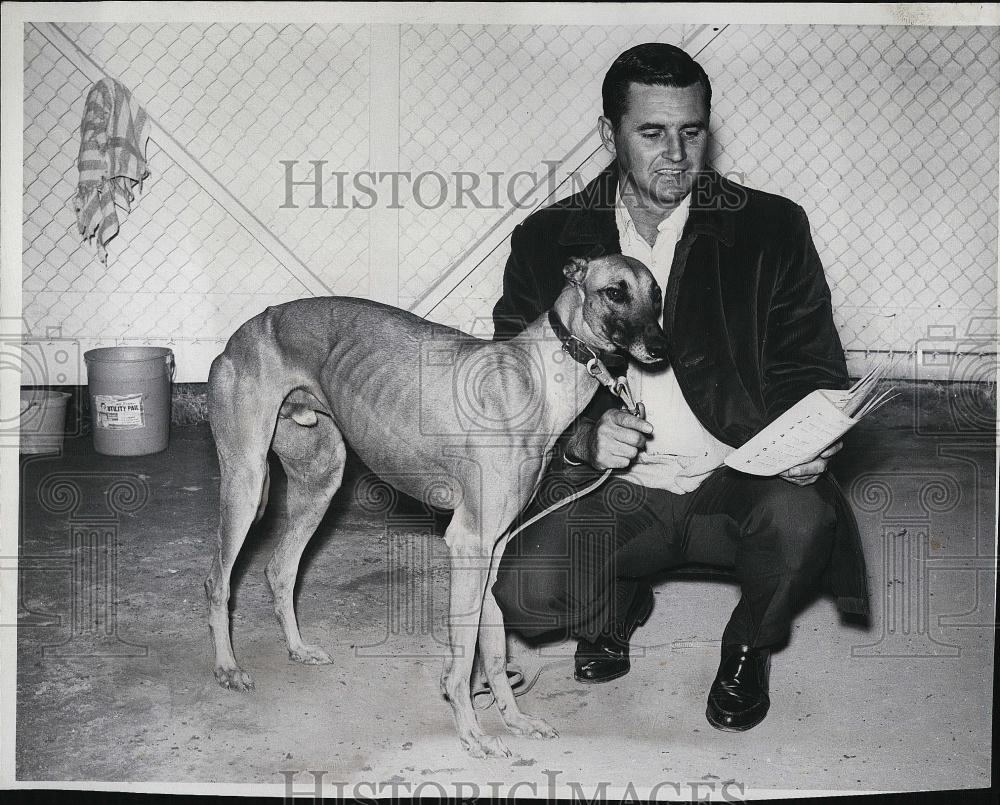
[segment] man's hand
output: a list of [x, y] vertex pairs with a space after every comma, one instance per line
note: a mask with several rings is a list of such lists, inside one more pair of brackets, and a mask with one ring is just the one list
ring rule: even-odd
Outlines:
[[843, 441], [839, 441], [820, 453], [814, 460], [795, 466], [780, 474], [783, 479], [799, 486], [805, 486], [814, 483], [826, 469], [830, 458], [842, 449]]
[[621, 410], [612, 409], [605, 412], [597, 422], [581, 422], [579, 429], [567, 446], [571, 457], [581, 459], [598, 470], [626, 468], [632, 464], [640, 450], [644, 449], [647, 436], [652, 434], [653, 428], [647, 421]]

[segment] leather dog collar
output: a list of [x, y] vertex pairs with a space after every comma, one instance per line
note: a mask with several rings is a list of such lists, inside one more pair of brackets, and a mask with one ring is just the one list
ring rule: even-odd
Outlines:
[[609, 370], [624, 370], [628, 362], [626, 358], [614, 352], [592, 348], [570, 333], [554, 310], [550, 309], [548, 313], [548, 321], [554, 332], [562, 343], [562, 349], [574, 360], [582, 365], [586, 365], [595, 358], [603, 362]]

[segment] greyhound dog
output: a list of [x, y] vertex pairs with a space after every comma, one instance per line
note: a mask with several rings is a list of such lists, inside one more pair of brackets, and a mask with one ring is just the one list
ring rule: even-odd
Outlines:
[[482, 666], [506, 727], [514, 734], [540, 738], [557, 735], [545, 721], [519, 711], [506, 672], [506, 645], [501, 612], [491, 592], [506, 530], [532, 497], [557, 437], [576, 419], [599, 386], [579, 355], [624, 351], [647, 365], [665, 360], [667, 342], [659, 323], [662, 293], [646, 267], [636, 259], [615, 255], [586, 260], [575, 258], [563, 269], [568, 282], [552, 309], [508, 342], [484, 341], [374, 301], [343, 297], [309, 298], [271, 307], [240, 326], [210, 367], [209, 416], [220, 464], [220, 515], [217, 552], [205, 585], [215, 656], [215, 677], [223, 687], [240, 691], [253, 689], [251, 677], [237, 665], [231, 642], [229, 604], [231, 571], [251, 524], [262, 515], [268, 492], [268, 450], [273, 448], [286, 471], [288, 517], [265, 572], [292, 660], [313, 665], [333, 662], [324, 650], [301, 639], [292, 596], [301, 555], [342, 481], [347, 440], [372, 472], [410, 496], [426, 500], [432, 482], [439, 506], [455, 511], [444, 537], [450, 555], [449, 654], [440, 687], [451, 706], [462, 745], [475, 757], [511, 755], [501, 740], [482, 731], [471, 701], [470, 684], [477, 641]]

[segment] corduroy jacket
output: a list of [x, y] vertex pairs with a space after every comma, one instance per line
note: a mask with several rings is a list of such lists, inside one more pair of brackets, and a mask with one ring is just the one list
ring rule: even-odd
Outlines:
[[[719, 440], [736, 448], [813, 390], [844, 388], [848, 381], [843, 349], [833, 321], [829, 289], [804, 210], [786, 198], [737, 185], [708, 168], [693, 186], [689, 217], [676, 249], [664, 298], [664, 329], [669, 345], [669, 358], [683, 396], [700, 423]], [[593, 257], [621, 252], [614, 211], [618, 175], [612, 164], [577, 194], [531, 214], [511, 235], [511, 252], [503, 277], [503, 294], [494, 309], [495, 340], [512, 337], [554, 304], [566, 281], [562, 270], [572, 257]], [[868, 613], [868, 591], [865, 564], [855, 517], [835, 480], [827, 471], [817, 483], [838, 511], [838, 532], [826, 580], [843, 612]], [[581, 416], [596, 419], [619, 401], [602, 388]]]

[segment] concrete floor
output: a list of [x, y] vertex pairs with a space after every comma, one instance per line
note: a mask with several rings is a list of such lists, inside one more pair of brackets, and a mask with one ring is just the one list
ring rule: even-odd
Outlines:
[[[61, 456], [22, 459], [22, 566], [18, 638], [17, 773], [18, 780], [261, 783], [312, 790], [315, 770], [346, 795], [503, 793], [506, 783], [520, 796], [594, 794], [605, 781], [607, 794], [654, 791], [654, 796], [765, 796], [778, 790], [899, 791], [985, 787], [990, 784], [994, 630], [995, 436], [960, 418], [939, 394], [935, 414], [912, 388], [893, 416], [859, 426], [835, 466], [855, 504], [866, 543], [875, 615], [869, 628], [841, 622], [830, 599], [817, 599], [798, 618], [789, 646], [773, 658], [771, 715], [749, 734], [720, 733], [704, 721], [705, 697], [717, 666], [718, 637], [738, 594], [731, 583], [674, 579], [658, 586], [654, 616], [635, 636], [632, 673], [607, 685], [583, 686], [572, 680], [572, 644], [530, 649], [512, 640], [516, 661], [528, 670], [543, 669], [536, 686], [521, 701], [528, 712], [546, 717], [561, 734], [547, 743], [507, 736], [514, 758], [479, 761], [463, 755], [439, 689], [448, 573], [441, 518], [402, 498], [385, 513], [362, 467], [352, 463], [344, 489], [306, 552], [297, 607], [304, 635], [335, 655], [334, 665], [306, 667], [289, 662], [263, 577], [275, 516], [270, 514], [248, 540], [237, 573], [233, 628], [237, 656], [256, 679], [256, 692], [244, 696], [224, 691], [215, 684], [202, 585], [215, 545], [218, 469], [207, 425], [174, 427], [167, 452], [129, 459], [97, 456], [87, 436], [68, 440]], [[502, 732], [495, 710], [480, 716], [488, 731]], [[97, 550], [79, 549], [90, 538]]]

